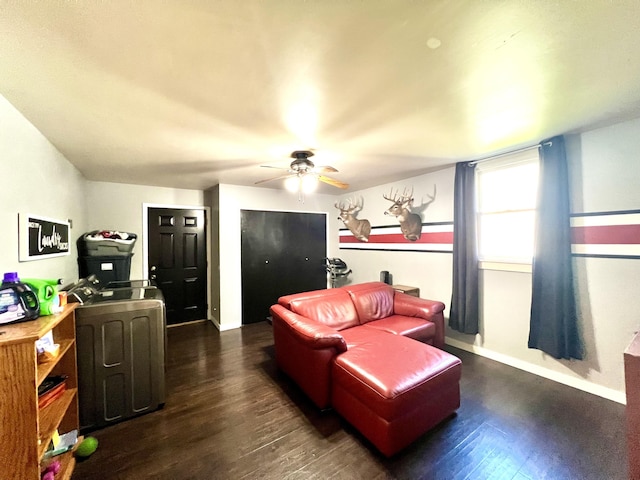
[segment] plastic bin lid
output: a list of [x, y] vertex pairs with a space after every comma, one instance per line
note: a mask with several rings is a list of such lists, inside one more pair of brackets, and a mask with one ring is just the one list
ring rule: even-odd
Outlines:
[[85, 233], [82, 237], [84, 241], [115, 241], [128, 243], [132, 243], [136, 241], [137, 237], [135, 233], [107, 230], [95, 230], [90, 232]]

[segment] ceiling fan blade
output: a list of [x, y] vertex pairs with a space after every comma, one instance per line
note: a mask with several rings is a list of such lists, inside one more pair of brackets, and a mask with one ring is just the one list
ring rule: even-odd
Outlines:
[[313, 170], [317, 173], [337, 173], [338, 171], [337, 169], [331, 166], [315, 166]]
[[349, 186], [348, 184], [332, 178], [323, 175], [319, 175], [318, 180], [333, 186], [336, 187], [344, 189], [348, 188]]
[[287, 178], [297, 175], [295, 174], [284, 174], [286, 175], [281, 175], [279, 176], [266, 179], [258, 181], [254, 183], [255, 185], [263, 183], [270, 181]]
[[260, 165], [260, 167], [265, 168], [269, 168], [283, 170], [289, 170], [289, 167], [280, 167], [268, 165]]

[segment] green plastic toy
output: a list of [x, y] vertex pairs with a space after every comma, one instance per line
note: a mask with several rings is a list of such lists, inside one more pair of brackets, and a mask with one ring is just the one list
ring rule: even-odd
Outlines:
[[40, 315], [50, 315], [61, 311], [59, 295], [58, 294], [58, 285], [62, 284], [62, 279], [22, 279], [22, 282], [28, 284], [36, 294], [39, 300], [40, 306]]
[[87, 457], [93, 454], [96, 450], [98, 446], [98, 441], [95, 437], [89, 436], [84, 439], [75, 450], [75, 455], [78, 457]]

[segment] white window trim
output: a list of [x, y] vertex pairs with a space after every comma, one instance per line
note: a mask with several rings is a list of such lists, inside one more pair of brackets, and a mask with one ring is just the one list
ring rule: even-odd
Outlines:
[[506, 261], [479, 261], [479, 270], [506, 271], [524, 273], [532, 273], [532, 263], [518, 263]]

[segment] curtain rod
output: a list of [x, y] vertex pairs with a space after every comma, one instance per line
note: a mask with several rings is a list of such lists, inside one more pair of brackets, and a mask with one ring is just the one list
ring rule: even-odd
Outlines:
[[553, 143], [549, 141], [543, 143], [527, 147], [525, 147], [515, 150], [494, 155], [476, 160], [468, 162], [468, 165], [475, 165], [487, 161], [496, 159], [501, 157], [523, 152], [535, 149], [539, 149], [541, 146], [545, 145], [549, 146]]

